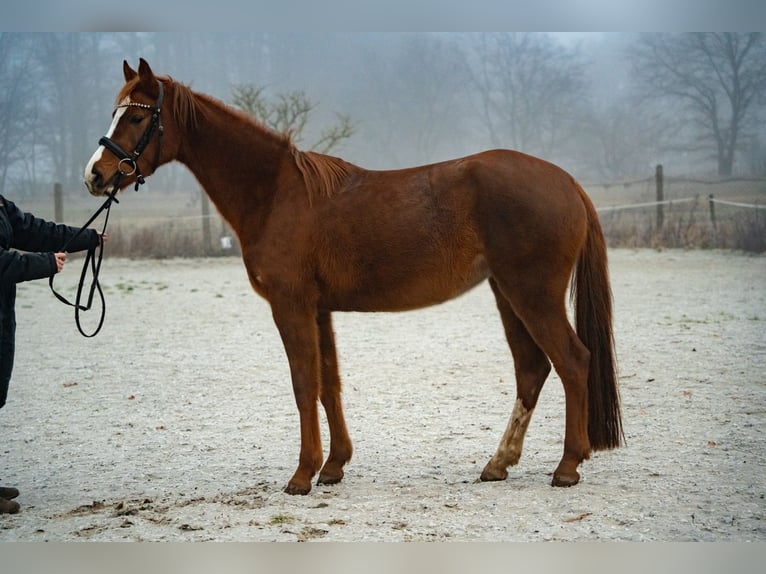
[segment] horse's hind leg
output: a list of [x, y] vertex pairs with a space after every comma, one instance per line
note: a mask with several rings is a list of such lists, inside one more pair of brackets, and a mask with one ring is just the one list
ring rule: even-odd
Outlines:
[[352, 453], [352, 444], [347, 429], [343, 412], [341, 396], [341, 387], [331, 313], [319, 311], [317, 321], [319, 329], [321, 373], [320, 399], [325, 410], [330, 431], [330, 453], [319, 474], [318, 484], [333, 484], [339, 482], [344, 475], [343, 466], [350, 460]]
[[522, 452], [524, 437], [541, 390], [551, 368], [546, 356], [530, 335], [527, 329], [515, 313], [493, 279], [490, 279], [490, 284], [495, 295], [497, 306], [501, 316], [507, 340], [513, 354], [517, 386], [517, 395], [513, 411], [505, 431], [495, 454], [486, 465], [481, 475], [481, 480], [486, 481], [504, 480], [507, 476], [507, 467], [517, 464]]
[[570, 486], [576, 484], [580, 478], [577, 468], [581, 462], [589, 457], [591, 449], [587, 431], [588, 425], [588, 396], [587, 379], [591, 354], [573, 330], [567, 318], [565, 303], [566, 279], [562, 274], [557, 282], [554, 275], [550, 281], [539, 281], [537, 286], [502, 292], [510, 294], [510, 300], [515, 312], [527, 328], [531, 336], [551, 361], [562, 382], [565, 391], [566, 425], [563, 456], [553, 475], [552, 486]]

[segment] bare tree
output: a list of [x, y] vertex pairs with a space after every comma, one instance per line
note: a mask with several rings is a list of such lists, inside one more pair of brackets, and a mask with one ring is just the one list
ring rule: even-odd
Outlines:
[[665, 124], [658, 120], [653, 110], [637, 109], [634, 102], [626, 98], [605, 102], [601, 102], [587, 115], [582, 117], [581, 132], [582, 136], [577, 143], [582, 150], [577, 158], [592, 176], [612, 180], [628, 177], [639, 178], [647, 176], [660, 155], [659, 146], [667, 137], [664, 132]]
[[[316, 106], [303, 91], [295, 91], [279, 94], [271, 101], [264, 95], [265, 87], [258, 87], [247, 84], [234, 85], [232, 101], [234, 105], [254, 117], [273, 130], [283, 133], [290, 133], [293, 140], [297, 145], [303, 140], [305, 129]], [[328, 153], [346, 139], [353, 135], [354, 130], [350, 117], [344, 114], [337, 114], [338, 123], [327, 128], [322, 131], [310, 149], [322, 153]]]
[[550, 156], [571, 133], [576, 111], [585, 99], [586, 87], [584, 66], [577, 47], [567, 48], [546, 34], [534, 33], [493, 33], [480, 35], [475, 46], [474, 83], [480, 101], [485, 127], [492, 145], [515, 148], [527, 152]]
[[679, 103], [684, 111], [684, 124], [693, 130], [692, 136], [699, 139], [703, 146], [687, 146], [691, 149], [712, 150], [717, 160], [718, 174], [726, 177], [733, 173], [735, 154], [758, 98], [763, 96], [766, 89], [766, 42], [762, 33], [686, 33], [682, 34], [651, 34], [643, 35], [632, 52], [635, 73], [641, 84], [640, 89], [644, 96]]
[[415, 154], [412, 159], [400, 161], [405, 163], [433, 161], [440, 156], [453, 154], [451, 148], [458, 148], [452, 140], [461, 140], [461, 102], [469, 76], [464, 54], [455, 40], [445, 35], [435, 34], [417, 34], [406, 36], [393, 62], [393, 68], [387, 71], [383, 93], [389, 101], [389, 122], [394, 124], [390, 130], [393, 146], [402, 148], [405, 137], [410, 138]]
[[462, 37], [451, 34], [431, 33], [384, 34], [376, 38], [376, 42], [360, 52], [360, 64], [354, 75], [352, 102], [359, 106], [358, 116], [362, 117], [363, 144], [369, 146], [371, 163], [385, 168], [410, 166], [414, 164], [431, 162], [467, 153], [471, 149], [467, 125], [470, 114], [466, 113], [467, 88], [470, 78]]
[[38, 139], [46, 148], [51, 160], [55, 180], [61, 182], [68, 189], [82, 188], [82, 171], [96, 145], [102, 125], [93, 123], [108, 117], [114, 95], [110, 83], [103, 82], [103, 69], [111, 50], [104, 45], [109, 36], [93, 33], [44, 33], [35, 35], [36, 56], [41, 73], [39, 80], [40, 91], [44, 96], [41, 103], [40, 121]]
[[31, 39], [25, 35], [0, 33], [0, 193], [6, 188], [9, 172], [13, 167], [27, 159], [34, 119], [33, 79], [30, 74], [31, 60]]

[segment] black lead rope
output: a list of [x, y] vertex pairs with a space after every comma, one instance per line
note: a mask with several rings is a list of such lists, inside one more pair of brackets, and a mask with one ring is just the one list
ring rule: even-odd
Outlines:
[[[106, 307], [105, 298], [98, 278], [103, 257], [103, 239], [96, 246], [88, 249], [84, 262], [76, 294], [75, 302], [73, 303], [57, 292], [53, 286], [55, 274], [50, 276], [49, 285], [52, 292], [57, 299], [67, 305], [75, 308], [75, 319], [78, 330], [86, 338], [94, 337], [99, 332], [103, 325], [105, 319]], [[77, 232], [61, 247], [63, 253], [69, 245], [91, 225], [102, 212], [107, 211], [101, 235], [105, 233], [107, 226], [112, 203], [119, 203], [115, 196], [119, 189], [119, 177], [105, 202]], [[92, 333], [87, 333], [81, 324], [80, 313], [91, 309], [96, 291], [98, 292], [101, 303], [101, 312], [97, 327]], [[92, 277], [86, 306], [81, 304], [87, 274], [90, 267]]]

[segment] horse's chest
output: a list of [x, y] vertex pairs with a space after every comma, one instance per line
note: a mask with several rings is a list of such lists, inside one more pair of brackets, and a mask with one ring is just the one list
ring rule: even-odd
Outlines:
[[259, 269], [251, 267], [247, 268], [248, 273], [248, 277], [251, 285], [254, 291], [262, 297], [266, 297], [266, 282], [262, 273]]

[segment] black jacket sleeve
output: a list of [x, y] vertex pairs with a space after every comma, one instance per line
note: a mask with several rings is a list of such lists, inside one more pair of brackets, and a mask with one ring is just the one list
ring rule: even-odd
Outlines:
[[[29, 213], [24, 212], [11, 201], [4, 199], [5, 208], [13, 233], [13, 240], [11, 247], [30, 252], [57, 252], [61, 250], [65, 243], [77, 234], [79, 228], [54, 223], [36, 217]], [[82, 251], [98, 245], [100, 238], [96, 230], [88, 229], [79, 235], [67, 247], [68, 252]]]
[[[12, 202], [0, 196], [0, 278], [3, 284], [13, 283], [49, 277], [55, 274], [57, 269], [54, 253], [62, 250], [65, 243], [75, 236], [80, 229], [43, 220], [21, 210]], [[97, 232], [89, 229], [77, 236], [65, 249], [69, 252], [81, 251], [98, 245], [100, 238]]]
[[53, 252], [41, 253], [22, 253], [17, 251], [11, 250], [0, 249], [0, 277], [4, 283], [17, 283], [30, 280], [46, 278], [55, 274], [57, 270], [54, 253]]

